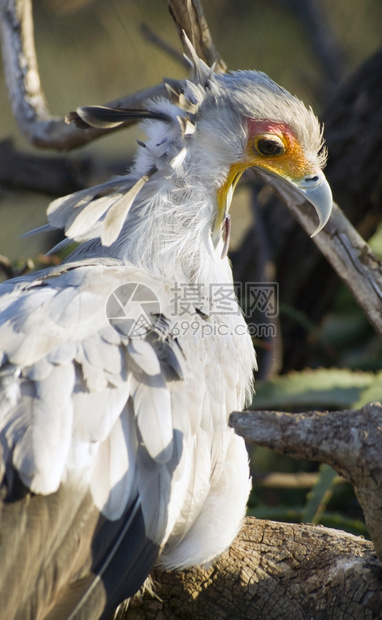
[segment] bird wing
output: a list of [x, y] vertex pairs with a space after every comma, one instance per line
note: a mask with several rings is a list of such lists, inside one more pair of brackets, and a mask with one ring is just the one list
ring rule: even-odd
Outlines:
[[[4, 593], [9, 593], [8, 610], [20, 609], [21, 616], [27, 609], [52, 608], [52, 619], [74, 617], [92, 607], [97, 599], [99, 616], [138, 590], [172, 532], [175, 542], [183, 540], [200, 514], [216, 470], [228, 449], [226, 411], [242, 405], [239, 371], [234, 364], [223, 371], [222, 354], [235, 355], [219, 337], [204, 338], [199, 327], [211, 319], [194, 308], [183, 312], [183, 331], [176, 327], [179, 317], [173, 315], [171, 283], [113, 259], [87, 259], [4, 283], [0, 304], [0, 382], [3, 397], [0, 404], [2, 505], [1, 522], [3, 544], [0, 548], [6, 570], [2, 571]], [[145, 288], [154, 292], [160, 306], [148, 305], [156, 321], [151, 329], [133, 337], [123, 333], [124, 324], [115, 307], [115, 292], [128, 284], [140, 300]], [[193, 552], [190, 546], [178, 553], [180, 564], [187, 564]], [[117, 330], [107, 321], [107, 308], [111, 311]]]
[[[85, 261], [4, 284], [0, 305], [0, 378], [2, 393], [0, 408], [2, 444], [2, 537], [13, 532], [3, 550], [6, 566], [17, 565], [2, 573], [9, 591], [9, 579], [20, 580], [20, 564], [36, 563], [30, 566], [29, 583], [33, 585], [33, 576], [45, 571], [57, 572], [56, 595], [68, 577], [68, 561], [72, 571], [80, 570], [84, 557], [89, 556], [91, 573], [103, 576], [102, 588], [133, 593], [140, 586], [156, 559], [167, 525], [167, 506], [171, 485], [171, 471], [176, 467], [170, 397], [165, 375], [177, 381], [182, 363], [180, 348], [166, 341], [166, 335], [153, 333], [150, 340], [139, 338], [131, 339], [116, 331], [108, 322], [105, 310], [108, 299], [115, 289], [126, 283], [146, 284], [154, 288], [154, 283], [142, 271], [111, 260]], [[128, 577], [121, 567], [118, 580], [109, 566], [122, 554], [131, 571]], [[152, 505], [151, 486], [145, 479], [146, 471], [156, 480], [161, 501], [158, 506]], [[70, 563], [64, 547], [73, 551], [74, 541], [69, 542], [73, 530], [79, 547]], [[166, 287], [155, 283], [158, 297], [165, 297]], [[15, 520], [20, 519], [24, 524], [15, 540]], [[83, 591], [77, 587], [70, 597], [71, 602]], [[28, 503], [14, 501], [28, 495]], [[26, 586], [23, 597], [27, 598], [31, 594]], [[33, 597], [44, 597], [39, 589]], [[13, 600], [15, 610], [20, 601]], [[12, 592], [21, 592], [18, 586]]]

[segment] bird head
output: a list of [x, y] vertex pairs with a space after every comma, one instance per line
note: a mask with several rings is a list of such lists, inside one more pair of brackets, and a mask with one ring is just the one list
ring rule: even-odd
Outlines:
[[[322, 170], [326, 160], [326, 150], [323, 144], [322, 133], [319, 123], [312, 110], [275, 83], [264, 73], [252, 71], [240, 71], [212, 76], [204, 82], [207, 93], [199, 107], [196, 119], [202, 143], [200, 150], [201, 167], [208, 161], [226, 161], [226, 174], [224, 180], [217, 189], [217, 213], [212, 235], [217, 239], [230, 205], [234, 188], [245, 170], [251, 168], [260, 172], [263, 178], [269, 176], [294, 188], [315, 208], [318, 218], [318, 225], [312, 236], [322, 230], [329, 218], [332, 206], [331, 190]], [[197, 99], [198, 88], [191, 88], [191, 98]]]
[[183, 179], [184, 186], [195, 190], [200, 183], [212, 193], [210, 204], [214, 205], [210, 227], [213, 244], [216, 248], [227, 230], [228, 213], [234, 189], [244, 170], [252, 168], [294, 188], [314, 207], [318, 216], [318, 226], [313, 234], [317, 234], [328, 221], [332, 206], [331, 190], [322, 171], [326, 158], [320, 125], [312, 110], [273, 81], [264, 73], [253, 71], [239, 71], [218, 75], [200, 59], [188, 41], [194, 77], [186, 82], [166, 82], [169, 100], [162, 98], [148, 102], [145, 110], [125, 110], [94, 106], [78, 108], [76, 114], [85, 125], [105, 128], [115, 126], [133, 118], [144, 119], [144, 127], [149, 138], [145, 144], [141, 143], [133, 174], [138, 180], [132, 187], [131, 200], [125, 200], [126, 209], [111, 207], [103, 220], [102, 244], [109, 245], [116, 240], [127, 218], [128, 211], [147, 180], [159, 172], [165, 186], [168, 178], [175, 177], [177, 185]]

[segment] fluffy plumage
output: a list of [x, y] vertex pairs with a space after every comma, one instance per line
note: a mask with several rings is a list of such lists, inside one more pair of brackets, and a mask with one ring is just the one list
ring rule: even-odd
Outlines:
[[[321, 132], [313, 113], [263, 74], [245, 72], [216, 76], [192, 51], [195, 77], [180, 88], [168, 87], [172, 102], [164, 99], [148, 102], [146, 111], [117, 111], [90, 107], [77, 111], [83, 122], [103, 126], [122, 122], [133, 114], [142, 118], [147, 140], [139, 146], [134, 166], [128, 175], [54, 201], [47, 210], [50, 226], [64, 229], [68, 238], [80, 244], [63, 265], [3, 284], [0, 305], [1, 463], [1, 589], [2, 613], [6, 618], [105, 618], [116, 605], [139, 588], [155, 563], [169, 569], [209, 562], [229, 546], [241, 524], [250, 487], [247, 457], [244, 442], [227, 427], [229, 412], [243, 407], [251, 392], [255, 356], [242, 314], [234, 297], [230, 265], [224, 253], [227, 217], [232, 189], [244, 168], [257, 164], [292, 183], [322, 184]], [[105, 315], [111, 293], [130, 283], [153, 291], [160, 308], [151, 311], [151, 328], [138, 335], [114, 329]], [[228, 311], [221, 308], [212, 287], [222, 286], [230, 300]], [[267, 153], [276, 146], [281, 154], [279, 160]], [[267, 127], [260, 136], [252, 127]]]

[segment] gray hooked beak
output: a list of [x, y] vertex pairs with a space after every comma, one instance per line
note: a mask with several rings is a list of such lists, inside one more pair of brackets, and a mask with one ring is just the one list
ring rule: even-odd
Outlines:
[[292, 200], [295, 205], [304, 208], [307, 201], [314, 207], [318, 217], [318, 226], [311, 236], [312, 237], [319, 233], [328, 221], [332, 210], [333, 199], [331, 190], [325, 176], [321, 170], [296, 180], [280, 176], [270, 171], [257, 166], [254, 170], [265, 182], [275, 189], [276, 193], [287, 202]]
[[312, 237], [319, 233], [323, 228], [329, 219], [332, 209], [333, 202], [331, 189], [322, 171], [319, 171], [315, 174], [304, 177], [296, 182], [291, 182], [315, 208], [319, 221], [318, 227], [311, 236]]

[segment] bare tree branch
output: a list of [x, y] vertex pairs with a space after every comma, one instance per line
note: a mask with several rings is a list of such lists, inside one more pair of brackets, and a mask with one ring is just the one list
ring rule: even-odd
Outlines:
[[34, 191], [55, 196], [60, 196], [77, 191], [95, 183], [99, 183], [108, 178], [113, 174], [122, 174], [126, 169], [127, 162], [109, 162], [99, 161], [86, 155], [75, 158], [70, 158], [47, 155], [43, 156], [20, 151], [13, 144], [11, 140], [0, 141], [0, 186], [12, 189], [17, 191], [28, 190]]
[[[372, 252], [369, 246], [357, 232], [338, 206], [334, 202], [331, 217], [325, 227], [313, 240], [321, 252], [325, 256], [339, 276], [348, 287], [378, 334], [382, 335], [382, 264]], [[313, 220], [313, 211], [303, 197], [288, 184], [280, 184], [267, 175], [262, 173], [261, 169], [256, 169], [256, 173], [272, 187], [307, 233], [311, 235], [315, 228]]]
[[[73, 124], [67, 125], [63, 119], [52, 115], [46, 102], [40, 79], [34, 40], [32, 9], [32, 0], [0, 0], [0, 37], [2, 42], [3, 62], [7, 85], [13, 113], [21, 130], [30, 142], [35, 146], [60, 150], [69, 150], [90, 142], [108, 132], [120, 129], [120, 127], [106, 130], [93, 128], [83, 131]], [[194, 43], [199, 54], [210, 66], [216, 61], [216, 70], [225, 71], [225, 65], [219, 56], [213, 44], [200, 2], [196, 0], [189, 2], [182, 0], [169, 0], [169, 7], [180, 34], [183, 29]], [[164, 85], [160, 84], [107, 103], [108, 107], [141, 108], [145, 101], [154, 97], [167, 95]], [[137, 121], [132, 121], [124, 124], [126, 126]]]
[[373, 541], [378, 556], [382, 561], [382, 463], [381, 459], [382, 447], [382, 405], [378, 403], [371, 403], [359, 410], [353, 410], [330, 412], [312, 412], [297, 414], [263, 411], [236, 412], [231, 415], [230, 422], [236, 432], [248, 441], [300, 459], [308, 459], [329, 464], [346, 479], [353, 484], [357, 497], [363, 510], [367, 527]]
[[[85, 131], [77, 128], [74, 124], [69, 125], [65, 123], [64, 119], [51, 115], [46, 102], [40, 80], [34, 42], [31, 0], [0, 0], [0, 35], [2, 46], [4, 70], [13, 112], [19, 127], [29, 141], [35, 146], [60, 150], [67, 150], [75, 148], [94, 140], [98, 137], [105, 135], [105, 130], [91, 129]], [[151, 88], [143, 90], [108, 103], [112, 107], [123, 107], [130, 108], [141, 107], [144, 101], [153, 97], [167, 95], [165, 87], [161, 84]]]
[[[48, 108], [40, 81], [34, 41], [31, 0], [0, 0], [0, 35], [2, 46], [4, 70], [13, 113], [20, 129], [32, 144], [39, 147], [61, 150], [69, 150], [87, 143], [100, 136], [105, 135], [105, 130], [91, 129], [84, 131], [73, 125], [67, 125], [63, 119], [51, 115]], [[159, 95], [166, 96], [165, 87], [161, 84], [115, 100], [107, 104], [113, 107], [141, 107], [145, 100]]]
[[[296, 618], [354, 617], [360, 620], [377, 616], [382, 606], [382, 589], [380, 568], [371, 543], [343, 533], [312, 526], [277, 524], [247, 518], [244, 528], [230, 549], [210, 568], [154, 574], [161, 601], [146, 592], [140, 603], [134, 600], [121, 618], [184, 619], [186, 606], [188, 617], [201, 619], [211, 617], [240, 620], [255, 618], [284, 618], [293, 613]], [[286, 453], [330, 463], [354, 485], [378, 554], [382, 559], [381, 430], [381, 405], [369, 405], [362, 410], [322, 414], [317, 412], [295, 415], [283, 413], [255, 412], [232, 415], [232, 422], [238, 431], [258, 443]], [[34, 145], [69, 150], [105, 134], [104, 130], [81, 130], [50, 114], [40, 82], [34, 45], [31, 0], [0, 0], [0, 24], [6, 77], [14, 113], [21, 129]], [[380, 263], [336, 206], [331, 221], [314, 241], [350, 288], [378, 332], [382, 333], [381, 303], [382, 299], [382, 279]], [[195, 45], [198, 53], [210, 65], [217, 62], [217, 70], [224, 71], [225, 67], [212, 42], [199, 0], [167, 0], [179, 32], [184, 30]], [[287, 187], [276, 189], [308, 233], [314, 226], [305, 205], [289, 194]], [[141, 107], [146, 99], [166, 93], [162, 84], [109, 103], [112, 107]]]

